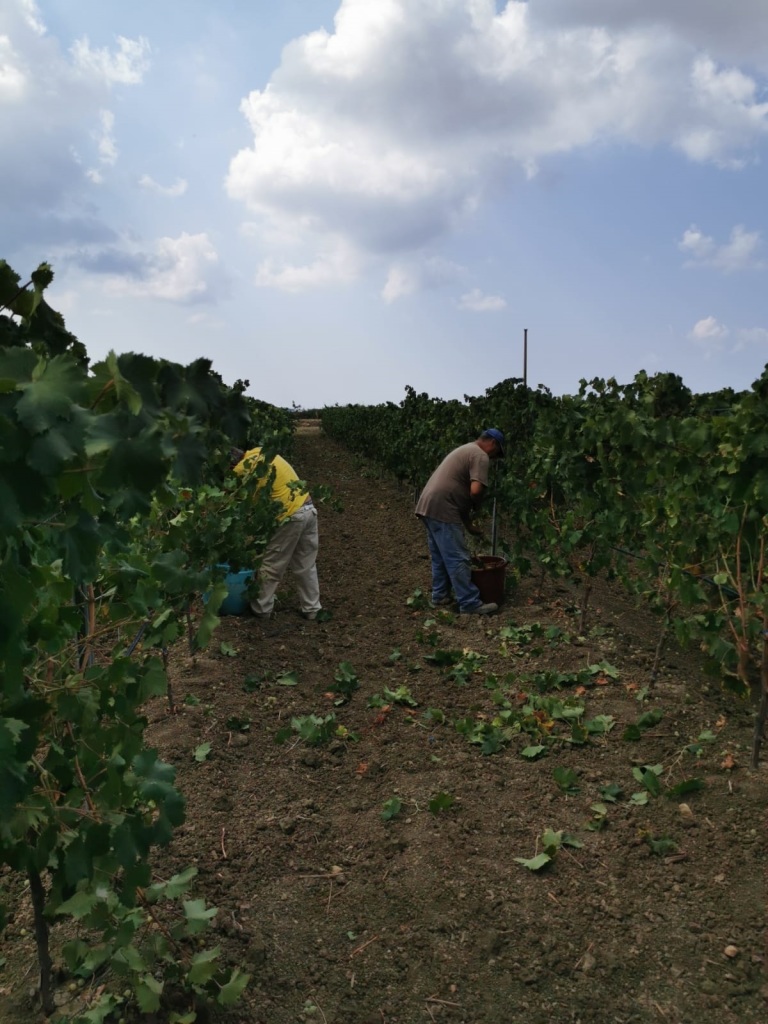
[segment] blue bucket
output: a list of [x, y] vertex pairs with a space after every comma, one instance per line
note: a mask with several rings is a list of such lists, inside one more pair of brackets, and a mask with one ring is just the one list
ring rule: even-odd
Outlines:
[[[252, 570], [243, 570], [236, 573], [227, 573], [224, 579], [227, 590], [227, 594], [218, 611], [218, 615], [223, 616], [229, 615], [238, 616], [245, 615], [249, 609], [249, 600], [247, 594], [247, 590], [254, 574]], [[229, 565], [221, 564], [217, 568], [229, 569]], [[207, 594], [202, 596], [205, 603], [209, 599]]]

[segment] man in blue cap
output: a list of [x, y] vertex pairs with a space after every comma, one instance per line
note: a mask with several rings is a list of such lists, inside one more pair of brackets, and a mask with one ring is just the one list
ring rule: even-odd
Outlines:
[[451, 604], [451, 589], [457, 598], [460, 612], [468, 614], [492, 614], [498, 610], [497, 603], [483, 603], [478, 589], [471, 579], [471, 558], [464, 535], [464, 529], [476, 536], [482, 532], [472, 521], [472, 515], [479, 505], [487, 486], [490, 459], [503, 458], [505, 442], [503, 433], [494, 427], [484, 430], [477, 440], [461, 446], [449, 453], [433, 473], [423, 490], [414, 511], [425, 525], [431, 559], [432, 577], [432, 605], [438, 606]]

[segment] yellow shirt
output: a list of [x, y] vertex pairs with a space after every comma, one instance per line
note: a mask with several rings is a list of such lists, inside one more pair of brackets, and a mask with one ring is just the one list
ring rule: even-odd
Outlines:
[[[297, 512], [304, 504], [309, 495], [304, 487], [295, 487], [298, 480], [297, 474], [290, 464], [278, 454], [272, 461], [275, 472], [271, 487], [271, 498], [281, 504], [284, 510], [278, 518], [282, 521]], [[239, 475], [243, 475], [253, 469], [257, 463], [262, 461], [261, 447], [247, 451], [240, 462], [234, 467], [233, 472]], [[269, 478], [265, 476], [264, 483]]]

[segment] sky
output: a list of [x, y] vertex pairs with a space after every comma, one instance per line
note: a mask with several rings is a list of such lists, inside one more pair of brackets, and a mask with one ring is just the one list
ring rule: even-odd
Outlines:
[[137, 351], [182, 362], [207, 356], [228, 384], [245, 377], [256, 397], [287, 407], [401, 401], [406, 385], [447, 399], [479, 394], [503, 379], [523, 376], [523, 332], [528, 330], [528, 384], [574, 394], [582, 377], [630, 379], [640, 370], [677, 372], [694, 391], [749, 387], [768, 361], [768, 0], [216, 0], [130, 0], [3, 0], [0, 4], [0, 253], [24, 279], [43, 260], [57, 275], [47, 297], [96, 360], [111, 351]]

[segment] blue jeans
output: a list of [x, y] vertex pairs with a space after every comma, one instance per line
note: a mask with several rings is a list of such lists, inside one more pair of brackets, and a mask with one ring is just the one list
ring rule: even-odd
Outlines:
[[462, 526], [458, 524], [442, 522], [422, 515], [421, 520], [425, 525], [431, 559], [432, 579], [432, 600], [436, 603], [449, 598], [452, 587], [458, 602], [460, 611], [470, 611], [480, 606], [482, 602], [479, 591], [471, 579], [471, 557], [467, 547]]

